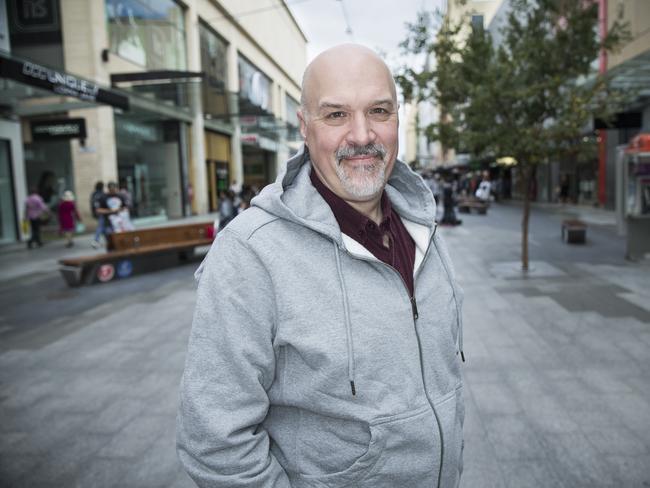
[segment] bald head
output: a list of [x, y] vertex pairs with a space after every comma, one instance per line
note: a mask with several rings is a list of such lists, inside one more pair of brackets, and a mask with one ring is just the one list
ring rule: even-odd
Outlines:
[[325, 79], [329, 81], [334, 77], [342, 84], [346, 84], [350, 78], [357, 77], [361, 74], [370, 70], [377, 76], [387, 83], [390, 88], [393, 99], [396, 105], [396, 93], [395, 84], [390, 70], [383, 60], [372, 50], [364, 46], [356, 44], [342, 44], [331, 48], [319, 54], [307, 67], [303, 75], [301, 99], [301, 110], [304, 116], [313, 110], [314, 94], [318, 93]]

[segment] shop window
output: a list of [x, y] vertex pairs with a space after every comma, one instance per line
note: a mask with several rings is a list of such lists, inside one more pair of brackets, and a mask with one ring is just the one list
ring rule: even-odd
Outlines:
[[290, 96], [286, 95], [285, 101], [286, 105], [286, 117], [288, 128], [287, 140], [294, 141], [301, 141], [301, 136], [299, 132], [299, 120], [297, 114], [298, 109], [299, 111], [299, 102], [298, 102]]
[[245, 58], [240, 55], [238, 59], [240, 107], [240, 113], [245, 114], [264, 114], [271, 112], [271, 79], [262, 72]]
[[203, 91], [203, 108], [205, 113], [213, 115], [223, 115], [228, 113], [228, 100], [226, 92], [228, 68], [227, 63], [227, 52], [228, 44], [202, 21], [199, 25], [200, 41], [201, 67], [206, 76], [202, 85]]
[[184, 14], [183, 8], [172, 0], [106, 0], [106, 12], [110, 42], [110, 51], [133, 63], [151, 70], [169, 69], [174, 70], [186, 70]]
[[10, 151], [10, 145], [8, 140], [0, 140], [0, 243], [6, 243], [16, 241], [16, 230], [15, 225], [16, 219], [12, 178]]
[[130, 192], [132, 203], [131, 212], [135, 218], [156, 217], [164, 219], [181, 217], [183, 213], [183, 204], [180, 131], [178, 122], [159, 120], [150, 114], [132, 112], [128, 114], [116, 114], [115, 118], [119, 183]]

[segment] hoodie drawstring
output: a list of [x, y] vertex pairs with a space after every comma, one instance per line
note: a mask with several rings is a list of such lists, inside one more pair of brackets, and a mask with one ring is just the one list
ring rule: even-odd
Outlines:
[[[458, 299], [456, 295], [456, 291], [454, 287], [451, 275], [447, 265], [444, 259], [441, 259], [443, 266], [448, 277], [450, 283], [452, 287], [452, 291], [457, 312], [458, 334], [457, 344], [458, 348], [457, 354], [460, 353], [461, 358], [462, 362], [465, 362], [465, 358], [463, 348], [463, 322], [462, 315], [460, 309], [458, 305]], [[432, 237], [434, 244], [437, 249], [437, 245], [435, 242], [435, 235], [437, 228], [437, 224], [436, 222], [434, 229]]]
[[335, 251], [336, 264], [344, 305], [344, 315], [346, 331], [348, 360], [348, 378], [350, 383], [352, 395], [356, 397], [355, 376], [355, 371], [354, 352], [350, 319], [348, 298], [341, 266], [340, 257], [338, 244], [333, 240]]

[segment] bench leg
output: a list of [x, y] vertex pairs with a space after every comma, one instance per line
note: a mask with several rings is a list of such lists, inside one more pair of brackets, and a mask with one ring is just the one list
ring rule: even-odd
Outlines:
[[80, 267], [72, 266], [62, 266], [58, 269], [62, 275], [68, 286], [72, 287], [76, 287], [81, 285], [81, 280], [82, 270]]

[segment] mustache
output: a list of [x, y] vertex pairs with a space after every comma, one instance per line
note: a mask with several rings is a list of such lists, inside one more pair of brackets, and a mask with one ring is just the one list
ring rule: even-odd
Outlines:
[[335, 155], [338, 162], [344, 159], [357, 156], [371, 156], [379, 158], [383, 160], [387, 152], [383, 145], [372, 143], [364, 146], [346, 146], [338, 149]]

